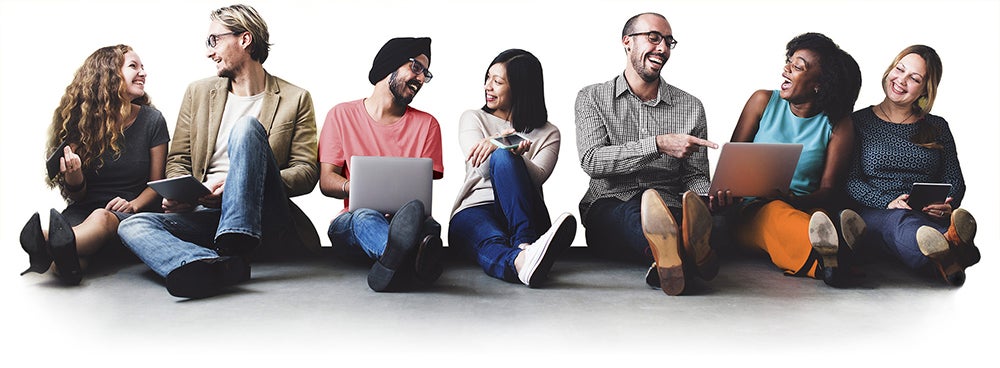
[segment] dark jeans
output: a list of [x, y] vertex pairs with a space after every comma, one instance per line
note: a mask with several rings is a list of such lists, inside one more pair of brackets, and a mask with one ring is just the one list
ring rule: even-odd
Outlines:
[[884, 209], [862, 208], [859, 213], [865, 222], [867, 227], [865, 240], [878, 249], [901, 261], [908, 267], [912, 269], [920, 269], [925, 267], [929, 260], [919, 249], [916, 239], [916, 230], [922, 226], [930, 226], [945, 234], [948, 228], [947, 221], [943, 224], [935, 221], [921, 212], [901, 209]]
[[[641, 226], [641, 193], [626, 201], [610, 198], [599, 199], [592, 204], [583, 223], [586, 228], [586, 238], [588, 247], [600, 257], [644, 264], [648, 265], [654, 261], [648, 242], [643, 233]], [[682, 220], [682, 209], [673, 207], [668, 207], [679, 227]]]
[[519, 282], [513, 261], [521, 251], [519, 245], [536, 241], [551, 225], [547, 209], [542, 198], [541, 189], [532, 182], [522, 158], [514, 155], [507, 150], [498, 149], [492, 153], [489, 163], [495, 202], [464, 209], [452, 217], [449, 228], [449, 244], [477, 261], [488, 275], [511, 282]]

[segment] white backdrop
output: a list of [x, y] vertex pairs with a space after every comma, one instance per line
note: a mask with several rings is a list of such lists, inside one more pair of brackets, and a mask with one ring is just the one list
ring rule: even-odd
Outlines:
[[[710, 141], [727, 142], [743, 105], [755, 89], [778, 89], [786, 42], [801, 32], [823, 32], [855, 57], [861, 66], [864, 81], [856, 109], [879, 102], [883, 96], [878, 80], [899, 49], [918, 42], [932, 46], [940, 53], [945, 68], [934, 113], [945, 117], [952, 126], [969, 189], [964, 204], [980, 220], [979, 242], [987, 262], [970, 273], [970, 279], [989, 276], [993, 251], [998, 239], [998, 133], [1000, 5], [991, 1], [561, 1], [358, 1], [336, 2], [259, 0], [250, 3], [262, 14], [271, 31], [272, 52], [264, 67], [270, 72], [312, 92], [320, 129], [327, 111], [337, 103], [369, 96], [373, 87], [366, 80], [373, 56], [387, 39], [397, 36], [432, 36], [432, 70], [436, 76], [414, 100], [413, 106], [434, 114], [442, 125], [446, 177], [435, 184], [433, 213], [446, 227], [451, 205], [464, 173], [457, 137], [457, 121], [462, 111], [483, 105], [482, 80], [488, 62], [503, 49], [522, 48], [533, 52], [543, 64], [550, 120], [562, 130], [564, 140], [558, 166], [545, 188], [551, 213], [576, 212], [589, 180], [577, 164], [573, 104], [580, 87], [605, 81], [624, 70], [625, 56], [620, 44], [620, 30], [626, 18], [643, 11], [658, 11], [667, 17], [679, 42], [662, 74], [668, 82], [701, 98], [707, 110]], [[204, 49], [209, 11], [231, 2], [209, 1], [0, 1], [0, 222], [0, 284], [5, 292], [21, 287], [14, 275], [26, 266], [27, 260], [17, 244], [17, 233], [30, 213], [65, 206], [58, 194], [44, 187], [42, 158], [46, 129], [63, 90], [86, 56], [99, 47], [120, 43], [131, 45], [142, 58], [148, 73], [146, 90], [166, 118], [171, 131], [186, 84], [216, 72]], [[313, 219], [326, 245], [325, 227], [343, 204], [316, 191], [296, 200]], [[979, 298], [986, 299], [991, 291], [979, 289]], [[581, 230], [574, 246], [584, 245]], [[719, 153], [711, 152], [712, 168]]]

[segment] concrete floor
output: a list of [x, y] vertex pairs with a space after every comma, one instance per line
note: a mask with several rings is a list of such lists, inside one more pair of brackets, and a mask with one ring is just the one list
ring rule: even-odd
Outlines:
[[[716, 363], [801, 364], [818, 358], [820, 366], [900, 360], [925, 366], [932, 362], [977, 363], [995, 347], [996, 303], [982, 266], [971, 268], [966, 286], [955, 289], [934, 278], [918, 276], [888, 262], [869, 265], [864, 287], [846, 290], [833, 289], [816, 280], [785, 277], [766, 260], [752, 257], [725, 257], [718, 278], [699, 286], [696, 294], [672, 298], [643, 284], [643, 267], [594, 259], [582, 248], [574, 248], [553, 267], [551, 283], [539, 290], [491, 279], [470, 262], [448, 258], [446, 271], [433, 288], [407, 293], [374, 293], [365, 284], [366, 267], [334, 260], [254, 264], [251, 281], [222, 296], [201, 300], [181, 300], [168, 295], [159, 278], [139, 262], [92, 268], [80, 287], [61, 287], [52, 276], [31, 274], [12, 280], [8, 277], [11, 312], [3, 314], [8, 351], [4, 359], [38, 356], [43, 365], [80, 358], [120, 365], [164, 365], [245, 362], [257, 366], [294, 362], [374, 363], [378, 366], [414, 361], [450, 366], [536, 366], [544, 362], [631, 365], [684, 361]], [[66, 351], [53, 349], [63, 343]]]

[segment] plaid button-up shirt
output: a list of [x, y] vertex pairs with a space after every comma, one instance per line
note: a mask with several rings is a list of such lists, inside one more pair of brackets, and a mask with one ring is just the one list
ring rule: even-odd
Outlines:
[[699, 193], [707, 193], [710, 184], [709, 164], [705, 146], [686, 159], [677, 159], [661, 153], [657, 150], [655, 136], [669, 133], [686, 134], [707, 140], [706, 115], [701, 100], [661, 80], [657, 98], [650, 101], [643, 101], [631, 92], [623, 74], [607, 82], [584, 87], [579, 93], [575, 104], [577, 143], [581, 166], [591, 179], [588, 190], [580, 203], [581, 220], [585, 220], [587, 211], [593, 202], [602, 198], [613, 198], [626, 201], [650, 187], [659, 192], [668, 206], [681, 207], [681, 195], [689, 189]]

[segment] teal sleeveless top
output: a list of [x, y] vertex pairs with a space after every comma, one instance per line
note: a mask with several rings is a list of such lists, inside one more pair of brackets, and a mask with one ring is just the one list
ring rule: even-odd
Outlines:
[[794, 194], [800, 196], [809, 194], [818, 189], [823, 173], [827, 149], [832, 133], [832, 126], [828, 117], [824, 112], [808, 118], [802, 118], [794, 115], [790, 109], [789, 102], [779, 97], [779, 92], [774, 90], [761, 118], [758, 130], [754, 138], [754, 142], [765, 143], [803, 143], [803, 149], [791, 182], [790, 191]]

